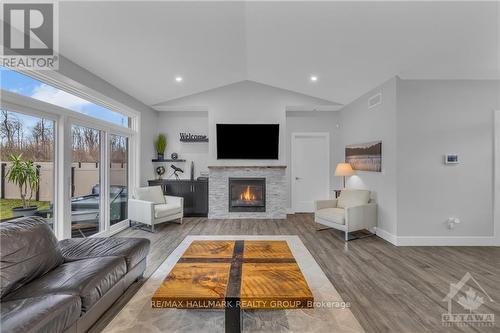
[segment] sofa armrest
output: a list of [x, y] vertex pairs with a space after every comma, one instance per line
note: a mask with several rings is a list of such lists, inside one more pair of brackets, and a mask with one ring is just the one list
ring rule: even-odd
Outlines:
[[165, 195], [164, 197], [166, 202], [168, 203], [172, 203], [180, 206], [183, 207], [183, 203], [184, 199], [183, 197], [171, 196]]
[[321, 200], [315, 201], [315, 211], [317, 211], [321, 209], [330, 208], [336, 208], [337, 206], [337, 199], [333, 199], [329, 200]]
[[355, 231], [363, 229], [369, 230], [377, 225], [377, 207], [376, 203], [369, 203], [362, 205], [354, 206], [346, 208], [346, 224], [349, 231]]
[[154, 219], [154, 203], [147, 201], [135, 199], [128, 199], [128, 216], [129, 220], [133, 221], [147, 224], [151, 224]]

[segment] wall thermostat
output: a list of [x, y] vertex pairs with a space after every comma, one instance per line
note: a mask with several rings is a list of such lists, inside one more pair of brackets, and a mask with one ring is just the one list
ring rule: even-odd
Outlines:
[[459, 162], [458, 158], [458, 154], [446, 154], [444, 160], [445, 164], [458, 164]]

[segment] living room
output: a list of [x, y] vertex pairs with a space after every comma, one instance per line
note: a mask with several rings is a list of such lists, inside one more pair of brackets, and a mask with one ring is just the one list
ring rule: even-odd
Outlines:
[[3, 49], [0, 67], [0, 210], [1, 332], [333, 332], [494, 332], [498, 330], [500, 265], [500, 4], [496, 2], [391, 2], [149, 1], [43, 1], [36, 4], [9, 0], [2, 3]]

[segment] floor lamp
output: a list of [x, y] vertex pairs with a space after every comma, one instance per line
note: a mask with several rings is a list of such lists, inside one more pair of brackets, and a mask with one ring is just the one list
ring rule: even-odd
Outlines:
[[343, 188], [345, 188], [345, 177], [348, 176], [352, 176], [354, 173], [354, 171], [349, 163], [338, 163], [336, 167], [335, 174], [335, 176], [342, 176], [343, 178]]

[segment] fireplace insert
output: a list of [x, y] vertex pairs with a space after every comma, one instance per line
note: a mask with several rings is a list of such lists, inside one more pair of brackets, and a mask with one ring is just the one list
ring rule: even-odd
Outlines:
[[229, 212], [266, 212], [266, 194], [265, 185], [266, 181], [265, 178], [229, 178]]

